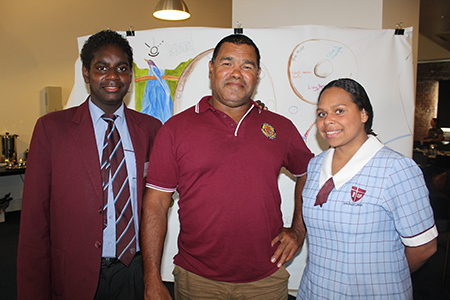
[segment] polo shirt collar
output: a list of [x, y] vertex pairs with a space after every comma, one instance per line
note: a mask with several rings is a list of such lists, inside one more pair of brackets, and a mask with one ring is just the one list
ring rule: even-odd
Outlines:
[[319, 186], [321, 186], [331, 177], [333, 177], [333, 181], [336, 189], [338, 189], [357, 174], [372, 158], [378, 151], [385, 146], [373, 135], [368, 135], [368, 139], [364, 143], [347, 163], [342, 169], [333, 176], [332, 175], [331, 166], [332, 168], [332, 161], [335, 150], [335, 148], [331, 148], [325, 153], [321, 168], [321, 171], [319, 181]]
[[[214, 111], [218, 111], [208, 102], [210, 98], [211, 99], [212, 96], [204, 96], [195, 106], [195, 112], [199, 114], [204, 112], [208, 110]], [[249, 111], [254, 107], [256, 107], [260, 113], [261, 111], [261, 110], [257, 104], [251, 99], [250, 98], [250, 103], [252, 104], [249, 109], [248, 111]]]

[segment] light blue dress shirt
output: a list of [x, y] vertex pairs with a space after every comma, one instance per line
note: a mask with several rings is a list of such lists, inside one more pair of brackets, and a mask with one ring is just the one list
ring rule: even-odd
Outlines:
[[[125, 156], [129, 181], [132, 209], [134, 217], [134, 221], [136, 236], [136, 251], [140, 250], [139, 243], [138, 211], [137, 196], [137, 179], [136, 162], [134, 150], [124, 113], [124, 104], [122, 104], [118, 110], [114, 113], [117, 117], [115, 123], [121, 137]], [[115, 242], [116, 238], [115, 225], [115, 209], [108, 209], [114, 207], [112, 185], [109, 186], [108, 193], [107, 226], [103, 232], [102, 257], [116, 257], [116, 249]], [[89, 101], [89, 109], [93, 124], [99, 157], [100, 165], [102, 157], [104, 138], [108, 125], [101, 117], [105, 113], [90, 100]]]

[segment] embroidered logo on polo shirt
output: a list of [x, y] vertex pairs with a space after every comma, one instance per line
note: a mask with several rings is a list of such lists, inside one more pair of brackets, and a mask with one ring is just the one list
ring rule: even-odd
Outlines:
[[351, 198], [352, 202], [356, 202], [360, 200], [365, 195], [366, 191], [366, 190], [352, 186], [351, 194]]
[[261, 126], [261, 130], [264, 135], [268, 138], [271, 139], [275, 139], [276, 135], [276, 131], [275, 130], [270, 124], [266, 123], [265, 123]]

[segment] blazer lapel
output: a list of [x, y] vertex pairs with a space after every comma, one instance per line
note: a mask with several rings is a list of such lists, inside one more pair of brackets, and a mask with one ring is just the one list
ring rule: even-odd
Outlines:
[[70, 125], [70, 131], [74, 140], [78, 148], [80, 158], [80, 162], [84, 165], [86, 170], [88, 171], [89, 177], [94, 187], [97, 197], [103, 201], [102, 182], [100, 169], [100, 165], [94, 130], [91, 117], [89, 112], [88, 101], [87, 99], [78, 109], [74, 116]]

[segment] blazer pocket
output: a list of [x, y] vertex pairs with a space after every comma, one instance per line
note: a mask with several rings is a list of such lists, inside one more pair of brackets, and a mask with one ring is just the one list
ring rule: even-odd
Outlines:
[[66, 254], [65, 250], [51, 247], [51, 267], [52, 271], [51, 275], [52, 281], [52, 291], [54, 295], [61, 296], [64, 294], [65, 284], [64, 285], [65, 279], [65, 258]]

